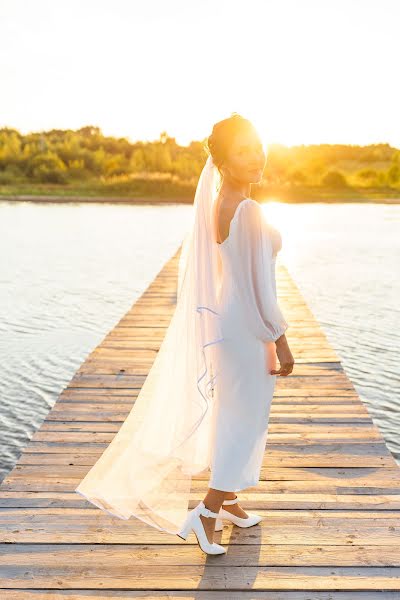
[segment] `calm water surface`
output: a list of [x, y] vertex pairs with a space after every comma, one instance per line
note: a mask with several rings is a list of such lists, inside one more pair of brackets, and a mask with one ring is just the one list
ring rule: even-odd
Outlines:
[[[53, 204], [14, 203], [0, 200], [0, 357], [2, 368], [0, 374], [0, 482], [13, 467], [22, 449], [40, 426], [59, 395], [86, 357], [129, 309], [179, 247], [190, 220], [192, 207], [178, 204], [162, 205]], [[400, 205], [368, 204], [310, 204], [288, 205], [269, 203], [265, 208], [266, 215], [282, 232], [283, 246], [279, 259], [288, 269], [342, 362], [343, 366], [384, 437], [389, 448], [400, 464], [400, 383], [398, 362], [400, 343], [399, 299], [400, 295]]]

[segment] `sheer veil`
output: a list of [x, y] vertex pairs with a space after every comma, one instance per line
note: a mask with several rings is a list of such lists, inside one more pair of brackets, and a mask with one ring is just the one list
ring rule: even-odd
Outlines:
[[112, 441], [75, 490], [100, 509], [122, 519], [136, 517], [160, 530], [175, 534], [181, 529], [189, 507], [192, 476], [208, 469], [210, 464], [213, 432], [212, 422], [214, 387], [218, 372], [215, 349], [222, 339], [218, 308], [221, 279], [221, 267], [215, 235], [215, 203], [220, 183], [220, 176], [210, 154], [201, 172], [195, 194], [192, 222], [182, 244], [179, 260], [176, 307], [158, 353], [129, 414]]

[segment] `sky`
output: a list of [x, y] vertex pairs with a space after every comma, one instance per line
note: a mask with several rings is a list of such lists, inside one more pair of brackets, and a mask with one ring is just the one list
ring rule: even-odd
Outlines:
[[253, 122], [265, 143], [279, 143], [287, 145], [333, 143], [354, 144], [387, 143], [400, 148], [400, 86], [398, 74], [400, 51], [400, 0], [103, 0], [0, 0], [0, 127], [13, 127], [24, 133], [53, 129], [76, 129], [89, 125], [98, 126], [104, 134], [136, 140], [156, 140], [164, 130], [180, 144], [187, 145], [193, 140], [202, 140], [210, 134], [214, 123], [237, 111]]

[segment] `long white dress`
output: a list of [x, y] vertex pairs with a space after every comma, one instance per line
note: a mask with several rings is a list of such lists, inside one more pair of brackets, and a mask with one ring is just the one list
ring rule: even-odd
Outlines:
[[[280, 234], [265, 221], [260, 204], [248, 197], [240, 203], [231, 222], [229, 237], [217, 250], [210, 233], [209, 196], [210, 183], [207, 178], [199, 187], [199, 197], [195, 203], [198, 226], [186, 239], [187, 267], [181, 277], [176, 307], [159, 350], [129, 414], [112, 441], [74, 490], [99, 508], [119, 518], [128, 519], [133, 516], [162, 531], [178, 533], [187, 517], [193, 475], [211, 470], [210, 487], [229, 491], [236, 491], [257, 483], [264, 451], [270, 406], [276, 377], [269, 374], [265, 352], [288, 326], [277, 304], [275, 278], [275, 255], [281, 244]], [[206, 169], [206, 178], [214, 173]]]
[[281, 336], [288, 327], [277, 301], [275, 273], [276, 256], [282, 245], [279, 231], [266, 222], [260, 205], [249, 197], [238, 205], [230, 225], [229, 236], [219, 245], [223, 273], [219, 304], [223, 336], [223, 341], [217, 348], [217, 362], [220, 373], [214, 391], [215, 401], [213, 415], [213, 443], [209, 487], [226, 491], [238, 491], [258, 484], [267, 438], [269, 414], [277, 376], [269, 373], [272, 363], [270, 359], [275, 351], [275, 340]]

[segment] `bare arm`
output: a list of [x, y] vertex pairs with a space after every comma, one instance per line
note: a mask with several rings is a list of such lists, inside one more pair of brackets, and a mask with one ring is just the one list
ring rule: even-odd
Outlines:
[[271, 374], [286, 376], [290, 374], [293, 370], [294, 363], [294, 359], [288, 344], [288, 342], [285, 334], [283, 334], [275, 341], [276, 347], [277, 357], [278, 357], [280, 364], [279, 370], [272, 370]]

